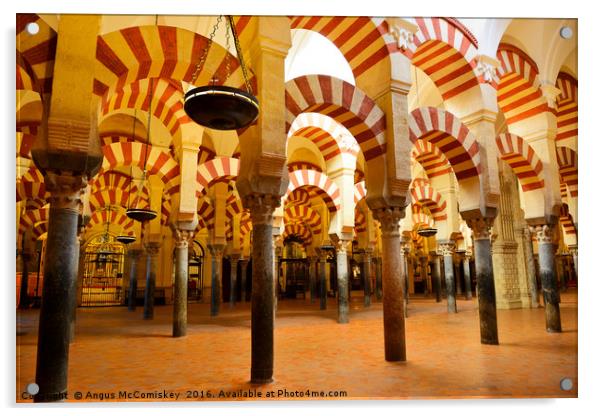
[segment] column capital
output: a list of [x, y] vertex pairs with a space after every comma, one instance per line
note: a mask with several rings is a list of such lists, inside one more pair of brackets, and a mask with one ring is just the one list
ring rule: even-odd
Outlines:
[[554, 231], [555, 225], [549, 224], [543, 224], [539, 225], [529, 226], [530, 232], [535, 234], [538, 244], [545, 243], [553, 243], [554, 235]]
[[383, 237], [399, 237], [400, 234], [399, 229], [399, 222], [404, 216], [405, 212], [404, 208], [400, 207], [387, 207], [371, 210], [374, 217], [381, 225], [381, 229]]
[[157, 242], [148, 242], [144, 244], [147, 253], [152, 256], [156, 256], [161, 248], [161, 244]]
[[252, 193], [243, 197], [243, 205], [250, 211], [250, 215], [253, 225], [260, 224], [273, 225], [273, 218], [274, 210], [281, 205], [281, 197], [277, 195], [267, 194]]
[[192, 239], [194, 235], [194, 231], [190, 230], [180, 229], [172, 226], [172, 231], [175, 242], [175, 247], [179, 249], [188, 247], [189, 243]]
[[51, 208], [58, 209], [68, 209], [79, 213], [84, 204], [82, 200], [87, 183], [87, 175], [76, 172], [56, 170], [46, 169], [44, 176], [45, 189], [50, 193], [48, 200], [51, 204]]
[[315, 263], [319, 258], [318, 256], [308, 256], [307, 258], [310, 263], [311, 264]]
[[240, 259], [242, 258], [241, 253], [230, 253], [229, 255], [231, 262], [236, 262]]
[[569, 245], [568, 248], [570, 254], [574, 256], [578, 254], [578, 246], [576, 245]]
[[210, 244], [207, 246], [209, 250], [212, 257], [220, 258], [223, 257], [223, 253], [224, 251], [225, 245], [221, 244]]
[[494, 219], [493, 217], [474, 217], [476, 218], [466, 219], [466, 223], [472, 231], [475, 240], [490, 239], [491, 235], [491, 229], [493, 225]]
[[438, 244], [438, 247], [440, 251], [443, 256], [452, 256], [455, 251], [456, 244], [455, 243], [450, 241], [451, 242], [443, 242]]
[[130, 248], [127, 250], [127, 254], [130, 258], [134, 259], [138, 259], [142, 253], [142, 249], [138, 248]]
[[328, 250], [317, 248], [316, 250], [318, 253], [318, 257], [320, 262], [326, 262], [328, 257]]

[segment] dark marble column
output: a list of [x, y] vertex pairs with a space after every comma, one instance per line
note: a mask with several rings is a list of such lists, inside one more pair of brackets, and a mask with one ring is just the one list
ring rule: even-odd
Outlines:
[[309, 283], [310, 299], [310, 303], [314, 303], [316, 296], [316, 270], [318, 257], [314, 256], [308, 257], [309, 271]]
[[73, 172], [48, 170], [45, 173], [45, 186], [50, 195], [48, 199], [50, 204], [44, 268], [44, 281], [39, 323], [35, 382], [39, 387], [39, 393], [34, 396], [34, 402], [51, 402], [66, 400], [70, 333], [70, 325], [76, 296], [75, 292], [78, 262], [78, 215], [81, 207], [83, 191], [87, 182], [87, 176]]
[[404, 209], [400, 207], [390, 207], [373, 210], [374, 218], [381, 223], [381, 232], [383, 271], [383, 315], [384, 325], [385, 359], [389, 361], [406, 361], [405, 327], [405, 322], [403, 308], [403, 286], [400, 274], [401, 265], [399, 221], [404, 216]]
[[[462, 294], [462, 290], [461, 285], [462, 285], [461, 278], [461, 260], [456, 258], [453, 262], [455, 280], [456, 290], [456, 295], [458, 296]], [[453, 259], [453, 254], [452, 257]]]
[[419, 258], [420, 268], [420, 273], [423, 284], [424, 294], [425, 297], [428, 297], [430, 293], [429, 288], [428, 279], [429, 281], [429, 276], [427, 271], [428, 257], [424, 255], [423, 256], [422, 252]]
[[135, 311], [136, 309], [137, 280], [137, 269], [138, 261], [142, 252], [142, 250], [138, 248], [130, 248], [128, 251], [128, 255], [130, 258], [129, 281], [128, 311]]
[[578, 246], [576, 245], [572, 245], [568, 247], [569, 251], [573, 258], [574, 267], [575, 273], [575, 278], [578, 279]]
[[368, 308], [371, 304], [371, 294], [372, 290], [371, 283], [371, 261], [372, 249], [366, 249], [364, 250], [362, 266], [363, 267], [364, 287], [364, 306]]
[[532, 236], [528, 226], [524, 230], [523, 238], [524, 244], [524, 252], [529, 285], [531, 304], [531, 308], [538, 308], [541, 306], [539, 302], [539, 295], [536, 272], [533, 249]]
[[464, 279], [466, 288], [465, 297], [466, 300], [471, 300], [472, 298], [471, 278], [470, 269], [470, 255], [468, 251], [467, 251], [464, 256], [462, 261], [463, 263], [463, 267]]
[[219, 315], [219, 313], [222, 297], [222, 264], [224, 245], [222, 244], [210, 244], [208, 247], [212, 257], [211, 278], [211, 300], [210, 315], [215, 316]]
[[240, 257], [240, 253], [231, 253], [230, 256], [231, 265], [230, 270], [230, 294], [229, 301], [230, 307], [234, 307], [236, 299], [236, 289], [238, 265], [238, 261]]
[[23, 250], [19, 250], [19, 256], [21, 259], [22, 265], [21, 276], [21, 282], [19, 302], [19, 309], [27, 309], [29, 305], [28, 286], [28, 264], [31, 257], [30, 253]]
[[156, 279], [156, 275], [158, 267], [158, 256], [160, 245], [158, 242], [149, 242], [144, 244], [145, 246], [147, 257], [146, 281], [144, 303], [143, 319], [150, 320], [154, 318], [154, 303]]
[[173, 337], [181, 337], [186, 335], [187, 331], [187, 315], [188, 293], [188, 260], [189, 242], [193, 236], [193, 231], [180, 229], [173, 227], [172, 230], [174, 235], [175, 245], [175, 270], [174, 293], [173, 314], [172, 333]]
[[320, 310], [326, 310], [327, 306], [327, 281], [326, 272], [327, 258], [328, 254], [326, 250], [320, 250], [319, 259], [319, 288], [320, 306]]
[[558, 288], [555, 261], [555, 251], [553, 241], [553, 232], [557, 224], [544, 224], [530, 227], [531, 232], [536, 234], [538, 245], [538, 259], [541, 282], [545, 308], [546, 322], [546, 328], [548, 332], [562, 332], [559, 304], [560, 302], [560, 296]]
[[413, 279], [413, 275], [410, 277], [410, 267], [408, 266], [410, 249], [409, 242], [402, 237], [401, 257], [402, 263], [402, 273], [404, 284], [403, 283], [404, 295], [404, 315], [407, 319], [408, 315], [408, 305], [409, 301], [410, 279]]
[[375, 264], [375, 290], [376, 300], [378, 301], [382, 301], [382, 258], [380, 257], [375, 257], [374, 266]]
[[337, 237], [333, 242], [335, 246], [337, 266], [337, 300], [338, 305], [337, 322], [342, 324], [343, 323], [349, 323], [349, 289], [348, 268], [347, 251], [351, 242], [348, 240], [342, 240]]
[[439, 254], [434, 251], [430, 253], [430, 261], [431, 279], [433, 290], [435, 293], [437, 303], [441, 302], [442, 293], [441, 276], [441, 263]]
[[497, 322], [496, 303], [490, 235], [494, 218], [487, 218], [479, 217], [466, 220], [468, 226], [473, 230], [475, 264], [477, 284], [477, 292], [479, 308], [481, 343], [495, 345], [499, 344], [498, 337]]
[[252, 193], [243, 199], [244, 206], [250, 210], [250, 215], [253, 227], [252, 256], [252, 268], [253, 272], [251, 316], [251, 383], [263, 384], [273, 382], [274, 346], [274, 321], [275, 317], [274, 302], [274, 263], [272, 246], [273, 218], [274, 210], [280, 205], [281, 201], [280, 197], [276, 195]]
[[69, 339], [70, 343], [74, 341], [75, 337], [75, 333], [77, 309], [80, 303], [82, 287], [84, 260], [84, 253], [83, 246], [84, 242], [83, 235], [84, 237], [85, 226], [83, 222], [83, 217], [80, 213], [78, 216], [78, 228], [77, 241], [78, 243], [76, 248], [78, 261], [78, 269], [75, 280], [73, 281], [75, 298], [73, 303], [73, 307], [70, 318], [70, 332]]
[[246, 291], [247, 283], [247, 268], [249, 260], [245, 258], [241, 258], [240, 260], [241, 268], [241, 302], [247, 302], [247, 289]]
[[445, 280], [446, 284], [447, 306], [448, 313], [457, 313], [456, 297], [453, 255], [455, 248], [455, 242], [445, 242], [443, 243], [439, 243], [439, 247], [443, 256]]

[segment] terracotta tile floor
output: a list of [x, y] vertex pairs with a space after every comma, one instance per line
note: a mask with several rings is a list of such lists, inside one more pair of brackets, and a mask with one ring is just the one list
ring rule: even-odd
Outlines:
[[[328, 311], [318, 311], [318, 305], [302, 300], [279, 301], [275, 334], [275, 382], [267, 386], [254, 387], [249, 384], [250, 360], [250, 319], [249, 304], [238, 304], [233, 310], [223, 303], [221, 316], [210, 318], [207, 304], [190, 304], [188, 337], [171, 339], [171, 306], [156, 306], [154, 321], [142, 321], [142, 307], [131, 313], [122, 307], [87, 309], [78, 309], [76, 340], [70, 348], [69, 401], [74, 401], [74, 392], [116, 393], [122, 390], [145, 392], [163, 391], [180, 393], [179, 400], [183, 400], [188, 390], [216, 393], [253, 389], [266, 394], [270, 391], [286, 390], [345, 391], [348, 399], [453, 398], [498, 397], [577, 397], [577, 296], [575, 290], [562, 294], [561, 313], [563, 334], [547, 334], [543, 310], [498, 310], [499, 346], [480, 345], [477, 301], [458, 300], [458, 314], [448, 315], [445, 303], [419, 297], [411, 300], [406, 327], [408, 362], [391, 363], [384, 361], [382, 318], [382, 304], [374, 302], [368, 310], [363, 307], [362, 292], [353, 293], [349, 325], [336, 324], [336, 307], [334, 299], [329, 299]], [[22, 402], [21, 395], [28, 383], [34, 380], [38, 310], [17, 314], [17, 400]], [[569, 391], [560, 390], [560, 380], [566, 377], [572, 378], [573, 388]]]

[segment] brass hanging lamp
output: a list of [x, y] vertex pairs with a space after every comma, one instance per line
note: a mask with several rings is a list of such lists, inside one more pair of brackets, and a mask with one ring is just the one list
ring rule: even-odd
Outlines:
[[[233, 87], [221, 85], [215, 85], [216, 79], [211, 80], [213, 84], [194, 88], [187, 92], [184, 99], [184, 109], [187, 115], [198, 124], [215, 130], [233, 130], [243, 128], [251, 124], [257, 119], [259, 112], [259, 103], [257, 98], [252, 94], [252, 90], [236, 30], [232, 16], [226, 16], [226, 49], [229, 49], [229, 39], [231, 31], [244, 79], [246, 91]], [[223, 16], [219, 16], [209, 37], [207, 45], [200, 57], [191, 80], [191, 85], [195, 82], [205, 62], [216, 31]], [[226, 51], [226, 64], [227, 72], [225, 81], [230, 77], [230, 53]]]
[[[151, 142], [151, 126], [152, 104], [152, 100], [153, 80], [151, 77], [149, 84], [149, 101], [148, 116], [147, 139], [144, 154], [144, 161], [142, 179], [140, 186], [138, 188], [134, 207], [129, 207], [129, 199], [131, 191], [128, 196], [128, 208], [126, 211], [126, 215], [133, 220], [140, 222], [145, 222], [156, 218], [157, 212], [147, 207], [137, 207], [142, 200], [141, 195], [143, 189], [143, 185], [147, 179], [147, 159]], [[135, 109], [133, 136], [135, 136], [136, 111]], [[131, 190], [131, 184], [133, 180], [133, 171], [130, 182], [130, 192]]]

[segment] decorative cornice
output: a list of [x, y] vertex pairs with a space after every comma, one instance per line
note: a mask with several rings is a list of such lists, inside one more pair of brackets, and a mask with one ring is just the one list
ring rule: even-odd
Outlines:
[[553, 243], [554, 236], [555, 226], [550, 224], [544, 224], [540, 225], [529, 226], [531, 233], [535, 234], [538, 244]]
[[397, 46], [402, 52], [406, 51], [410, 47], [413, 42], [414, 34], [418, 31], [418, 26], [412, 23], [401, 18], [387, 18], [386, 20], [389, 27], [389, 34], [396, 40]]
[[451, 256], [454, 254], [456, 245], [454, 242], [445, 242], [443, 243], [439, 243], [438, 246], [441, 255], [446, 256]]
[[82, 200], [87, 184], [87, 176], [74, 172], [46, 169], [44, 177], [44, 182], [46, 190], [51, 194], [48, 198], [51, 209], [65, 209], [74, 211], [79, 213], [83, 206]]
[[493, 225], [494, 218], [488, 217], [478, 217], [474, 218], [468, 219], [465, 221], [473, 233], [474, 240], [490, 239], [491, 235], [491, 229]]
[[48, 120], [48, 147], [54, 150], [67, 150], [71, 152], [75, 151], [84, 153], [90, 151], [90, 125], [89, 121], [75, 120], [55, 117], [51, 116]]
[[273, 226], [274, 215], [274, 211], [281, 203], [281, 198], [277, 195], [253, 193], [244, 197], [244, 206], [250, 211], [250, 215], [253, 225], [263, 224]]
[[383, 237], [400, 237], [399, 225], [399, 221], [404, 217], [405, 211], [402, 207], [387, 207], [373, 210], [372, 211], [374, 217], [381, 225], [381, 230]]
[[189, 242], [194, 237], [194, 232], [190, 230], [185, 230], [174, 227], [172, 227], [173, 236], [175, 241], [175, 247], [179, 249], [188, 248]]

